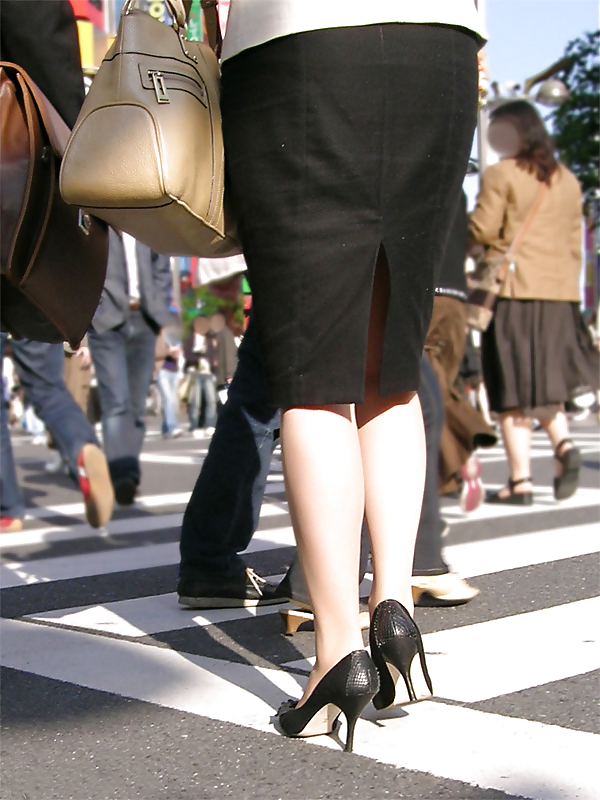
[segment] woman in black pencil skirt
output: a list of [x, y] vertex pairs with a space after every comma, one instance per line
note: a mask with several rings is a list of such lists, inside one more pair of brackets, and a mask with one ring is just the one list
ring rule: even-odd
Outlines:
[[[422, 416], [418, 398], [419, 364], [431, 313], [436, 265], [440, 265], [468, 160], [476, 118], [478, 21], [473, 1], [363, 4], [334, 0], [319, 5], [298, 0], [232, 0], [222, 64], [222, 109], [228, 176], [250, 279], [271, 404], [282, 409], [282, 445], [286, 486], [298, 549], [315, 616], [316, 663], [301, 699], [284, 704], [279, 711], [279, 726], [290, 737], [329, 733], [341, 709], [348, 721], [347, 751], [351, 749], [355, 720], [372, 697], [378, 709], [394, 703], [395, 685], [387, 663], [395, 665], [412, 691], [410, 664], [417, 651], [427, 673], [420, 636], [412, 617], [411, 568], [424, 484], [425, 450]], [[375, 576], [371, 596], [371, 659], [364, 649], [359, 622], [358, 569], [362, 513], [368, 520]]]

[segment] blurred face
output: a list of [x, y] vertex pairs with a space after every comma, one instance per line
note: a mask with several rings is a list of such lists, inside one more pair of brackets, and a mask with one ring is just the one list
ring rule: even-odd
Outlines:
[[217, 313], [211, 318], [210, 323], [210, 327], [213, 333], [217, 333], [223, 330], [226, 324], [226, 320], [223, 314]]
[[522, 144], [520, 136], [517, 130], [512, 123], [506, 120], [499, 119], [491, 122], [489, 127], [488, 136], [488, 140], [492, 148], [503, 158], [507, 158], [516, 157], [522, 149]]
[[195, 317], [193, 324], [193, 329], [195, 333], [202, 335], [206, 335], [210, 327], [210, 322], [208, 318], [204, 317]]

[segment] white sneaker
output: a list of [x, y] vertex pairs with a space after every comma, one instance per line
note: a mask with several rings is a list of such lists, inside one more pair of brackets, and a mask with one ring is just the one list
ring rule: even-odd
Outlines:
[[56, 450], [52, 452], [51, 456], [45, 464], [44, 468], [47, 473], [55, 474], [65, 470], [65, 465], [62, 456], [60, 452]]
[[204, 429], [205, 435], [207, 437], [212, 437], [215, 431], [215, 427], [208, 427]]
[[194, 439], [203, 439], [204, 437], [204, 429], [199, 428], [192, 430], [192, 435]]
[[174, 430], [169, 432], [165, 433], [162, 434], [164, 439], [175, 439], [181, 437], [184, 431], [180, 428], [175, 428]]

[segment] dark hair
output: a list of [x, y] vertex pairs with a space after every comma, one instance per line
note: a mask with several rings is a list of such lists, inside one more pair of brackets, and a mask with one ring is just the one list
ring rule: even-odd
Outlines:
[[539, 114], [532, 104], [525, 100], [517, 100], [503, 104], [494, 110], [490, 116], [490, 121], [504, 121], [512, 123], [520, 135], [522, 143], [522, 148], [516, 158], [519, 167], [536, 176], [539, 181], [550, 184], [551, 178], [559, 166], [555, 156], [553, 142], [545, 127]]

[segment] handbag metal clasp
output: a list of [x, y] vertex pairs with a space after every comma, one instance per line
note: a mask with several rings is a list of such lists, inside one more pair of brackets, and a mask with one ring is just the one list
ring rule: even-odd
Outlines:
[[91, 224], [92, 223], [91, 216], [86, 212], [79, 208], [78, 217], [78, 223], [79, 227], [83, 232], [86, 236], [90, 234]]
[[159, 104], [170, 103], [170, 101], [162, 72], [155, 70], [149, 70], [148, 74], [152, 81], [157, 101]]

